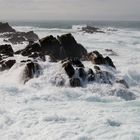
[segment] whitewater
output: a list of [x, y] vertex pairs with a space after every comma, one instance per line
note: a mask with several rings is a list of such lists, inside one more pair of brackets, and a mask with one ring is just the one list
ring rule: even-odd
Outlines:
[[[116, 67], [116, 71], [110, 68], [101, 65], [101, 69], [109, 71], [118, 78], [120, 77], [125, 79], [129, 86], [129, 89], [125, 89], [123, 85], [117, 84], [112, 85], [96, 83], [87, 84], [83, 87], [72, 88], [68, 85], [62, 87], [58, 86], [54, 78], [57, 74], [64, 74], [60, 62], [54, 63], [50, 62], [48, 56], [46, 62], [39, 62], [42, 68], [42, 74], [37, 78], [32, 79], [25, 84], [22, 83], [21, 75], [24, 67], [20, 65], [21, 56], [16, 56], [17, 63], [9, 70], [0, 72], [0, 140], [139, 140], [140, 138], [140, 61], [140, 29], [126, 28], [119, 28], [105, 27], [101, 29], [106, 33], [98, 33], [90, 34], [79, 31], [80, 25], [74, 26], [70, 29], [50, 28], [44, 28], [29, 26], [14, 26], [15, 29], [19, 31], [28, 31], [32, 30], [39, 35], [39, 39], [48, 35], [53, 35], [55, 36], [67, 33], [72, 33], [76, 40], [84, 46], [89, 51], [97, 50], [105, 56], [111, 57]], [[12, 45], [13, 49], [16, 51], [20, 49], [25, 48], [27, 44], [23, 44]], [[90, 62], [83, 62], [86, 67], [94, 68], [94, 65]], [[130, 92], [135, 95], [135, 99], [133, 101], [129, 94]], [[107, 51], [104, 49], [112, 49], [115, 54]], [[5, 43], [0, 38], [0, 45]], [[116, 89], [116, 95], [111, 93]]]

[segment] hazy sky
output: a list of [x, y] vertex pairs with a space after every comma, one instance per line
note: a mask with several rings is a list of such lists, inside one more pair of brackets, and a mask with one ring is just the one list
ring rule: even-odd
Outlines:
[[3, 20], [32, 20], [72, 20], [70, 19], [77, 20], [83, 19], [94, 20], [140, 20], [140, 0], [0, 0], [0, 19]]

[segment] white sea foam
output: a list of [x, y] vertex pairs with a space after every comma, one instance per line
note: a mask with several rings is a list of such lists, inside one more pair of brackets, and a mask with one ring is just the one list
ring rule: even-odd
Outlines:
[[[117, 69], [116, 71], [103, 66], [100, 69], [109, 71], [116, 77], [120, 78], [121, 77], [127, 81], [130, 87], [129, 89], [125, 89], [122, 85], [117, 84], [111, 85], [95, 83], [87, 84], [83, 87], [77, 88], [70, 88], [68, 84], [63, 87], [57, 86], [53, 78], [60, 73], [65, 79], [66, 76], [61, 68], [61, 63], [52, 63], [48, 61], [44, 62], [40, 62], [43, 72], [41, 76], [31, 80], [24, 85], [20, 81], [24, 66], [19, 64], [20, 60], [22, 60], [21, 56], [16, 56], [17, 63], [8, 71], [0, 72], [0, 140], [38, 140], [93, 140], [135, 140], [140, 139], [140, 98], [139, 100], [140, 92], [140, 66], [139, 62], [140, 58], [140, 40], [139, 42], [140, 32], [127, 29], [117, 29], [117, 31], [108, 31], [104, 34], [99, 33], [95, 34], [80, 33], [74, 29], [43, 29], [31, 27], [14, 27], [17, 29], [24, 31], [34, 30], [41, 37], [52, 34], [56, 36], [64, 33], [72, 32], [77, 41], [85, 46], [89, 50], [87, 51], [98, 50], [105, 55], [109, 54], [104, 49], [111, 49], [118, 54], [113, 56], [111, 56]], [[84, 62], [85, 67], [93, 68], [93, 64], [89, 62]], [[15, 45], [13, 50], [17, 50], [24, 47], [24, 45]], [[131, 101], [134, 95], [136, 99]]]

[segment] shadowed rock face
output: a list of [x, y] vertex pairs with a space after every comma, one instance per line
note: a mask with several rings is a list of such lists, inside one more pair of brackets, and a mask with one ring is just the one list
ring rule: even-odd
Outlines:
[[57, 60], [58, 59], [64, 58], [65, 57], [63, 53], [62, 51], [61, 53], [61, 46], [59, 42], [56, 38], [51, 35], [52, 36], [48, 36], [39, 40], [42, 48], [41, 48], [43, 52], [47, 55], [47, 54], [50, 55], [52, 55], [50, 56]]
[[83, 58], [81, 57], [87, 55], [87, 51], [82, 45], [77, 43], [73, 36], [70, 34], [64, 34], [66, 35], [58, 36], [58, 39], [62, 46], [64, 50], [65, 54], [68, 58], [73, 58], [77, 57], [78, 58]]
[[9, 56], [9, 57], [14, 55], [14, 52], [11, 46], [11, 45], [6, 44], [4, 45], [0, 45], [0, 54], [2, 55]]
[[15, 29], [14, 30], [11, 26], [10, 27], [8, 23], [1, 23], [0, 21], [0, 33], [11, 32], [16, 32]]
[[72, 78], [75, 73], [75, 71], [73, 67], [70, 62], [66, 62], [68, 63], [64, 63], [62, 66], [67, 74], [69, 78]]

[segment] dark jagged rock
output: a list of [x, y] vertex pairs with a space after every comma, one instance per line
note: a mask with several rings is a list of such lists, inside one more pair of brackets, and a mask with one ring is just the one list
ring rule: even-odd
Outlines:
[[71, 64], [77, 67], [85, 68], [84, 67], [84, 66], [81, 61], [77, 58], [72, 58], [74, 59], [70, 59]]
[[[102, 71], [99, 66], [94, 66], [95, 72], [90, 68], [88, 69], [84, 67], [84, 64], [83, 67], [79, 67], [76, 65], [74, 65], [72, 59], [69, 59], [62, 61], [62, 66], [64, 69], [70, 80], [70, 84], [72, 87], [76, 87], [84, 85], [80, 83], [93, 82], [93, 81], [99, 83], [108, 84], [112, 85], [114, 83], [115, 79], [115, 78], [110, 72], [106, 71]], [[81, 63], [83, 63], [80, 60], [78, 61]]]
[[85, 68], [80, 68], [78, 69], [79, 77], [83, 79], [81, 80], [85, 80], [86, 78], [86, 73], [84, 69]]
[[14, 52], [11, 46], [11, 45], [6, 44], [4, 45], [0, 45], [0, 54], [2, 55], [9, 56], [9, 57], [14, 55]]
[[73, 67], [70, 62], [66, 62], [68, 63], [64, 63], [63, 66], [62, 66], [69, 77], [70, 78], [72, 78], [75, 73], [75, 71]]
[[24, 49], [19, 52], [20, 53], [24, 56], [28, 56], [32, 54], [33, 53], [37, 52], [41, 52], [42, 50], [41, 46], [37, 43], [36, 43], [29, 45]]
[[70, 81], [70, 86], [73, 87], [80, 87], [81, 86], [81, 82], [79, 78], [71, 78]]
[[90, 67], [87, 72], [87, 78], [88, 82], [95, 81], [95, 75], [92, 69]]
[[46, 61], [45, 55], [41, 52], [36, 52], [32, 53], [30, 56], [29, 54], [29, 58], [38, 59], [43, 60], [41, 61]]
[[78, 67], [80, 66], [78, 65], [73, 64], [73, 63], [72, 59], [67, 59], [63, 61], [62, 62], [62, 66], [66, 72], [66, 73], [70, 79], [70, 85], [73, 87], [77, 87], [82, 86], [81, 81], [83, 81], [83, 82], [87, 80], [89, 82], [94, 81], [95, 79], [95, 75], [92, 69], [88, 69], [88, 72], [84, 67], [84, 66], [81, 61], [77, 59], [75, 60], [78, 60], [78, 64], [80, 64], [81, 65], [82, 63], [82, 67]]
[[87, 51], [82, 45], [77, 43], [73, 36], [70, 34], [64, 34], [66, 35], [59, 36], [57, 37], [60, 43], [64, 50], [65, 54], [66, 57], [71, 58], [77, 58], [75, 57], [79, 58], [83, 58], [82, 57], [87, 55]]
[[12, 57], [14, 56], [14, 52], [11, 46], [11, 45], [6, 44], [4, 45], [0, 45], [0, 71], [3, 71], [11, 68], [16, 62], [16, 60], [11, 59], [7, 59], [5, 58]]
[[67, 58], [61, 61], [62, 64], [66, 62], [70, 62], [73, 66], [78, 67], [84, 68], [84, 66], [82, 62], [81, 63], [80, 59], [76, 58]]
[[3, 71], [11, 68], [16, 62], [16, 60], [2, 60], [4, 61], [0, 61], [0, 71]]
[[94, 51], [90, 53], [89, 53], [87, 57], [88, 57], [88, 61], [89, 60], [94, 64], [103, 65], [101, 64], [106, 65], [108, 65], [114, 68], [115, 68], [115, 64], [114, 66], [113, 62], [109, 56], [108, 58], [108, 56], [104, 58], [102, 55], [102, 53], [101, 55], [98, 51]]
[[24, 79], [23, 78], [24, 82], [25, 83], [31, 79], [35, 77], [38, 77], [41, 73], [41, 66], [36, 62], [34, 62], [30, 61], [32, 62], [28, 62], [24, 65], [26, 65], [24, 71], [24, 75], [23, 77]]
[[88, 54], [88, 58], [91, 62], [92, 61], [93, 64], [99, 64], [97, 65], [104, 64], [105, 64], [105, 61], [102, 55], [102, 53], [101, 55], [98, 51], [94, 51]]
[[[35, 52], [42, 52], [42, 54], [47, 55], [49, 55], [53, 61], [63, 60], [67, 58], [82, 58], [83, 56], [87, 56], [87, 52], [85, 48], [82, 45], [78, 44], [74, 38], [71, 34], [66, 34], [59, 37], [58, 38], [58, 39], [52, 36], [48, 36], [39, 40], [39, 44], [35, 43], [29, 45], [24, 49], [16, 52], [16, 54], [18, 54], [20, 53], [25, 56], [28, 56]], [[73, 64], [74, 63], [80, 67], [82, 67], [84, 66], [80, 63], [79, 63], [78, 59], [73, 60]]]
[[107, 64], [112, 67], [116, 68], [114, 64], [113, 63], [113, 62], [110, 57], [108, 57], [108, 56], [104, 58], [106, 63]]
[[16, 32], [15, 29], [12, 28], [8, 23], [4, 23], [0, 22], [0, 33], [11, 32]]
[[105, 33], [98, 28], [90, 26], [85, 26], [87, 27], [82, 27], [82, 31], [84, 31], [84, 32], [92, 34], [93, 33]]
[[34, 31], [24, 32], [19, 32], [14, 29], [7, 23], [0, 23], [0, 33], [4, 33], [5, 34], [0, 34], [0, 37], [3, 37], [4, 38], [3, 41], [12, 43], [13, 44], [20, 44], [24, 42], [25, 41], [35, 41], [39, 40], [38, 35], [33, 32]]
[[52, 36], [48, 36], [44, 38], [40, 39], [40, 43], [42, 48], [42, 51], [47, 55], [51, 55], [54, 59], [58, 60], [56, 59], [60, 59], [65, 58], [65, 54], [64, 56], [63, 51], [61, 53], [61, 46], [59, 42], [56, 38], [51, 35]]
[[43, 51], [42, 52], [42, 47], [37, 43], [32, 43], [34, 44], [29, 44], [25, 49], [17, 51], [17, 52], [14, 53], [17, 54], [22, 54], [23, 56], [27, 56], [34, 59], [41, 59], [43, 61], [47, 60], [45, 59], [45, 55]]

